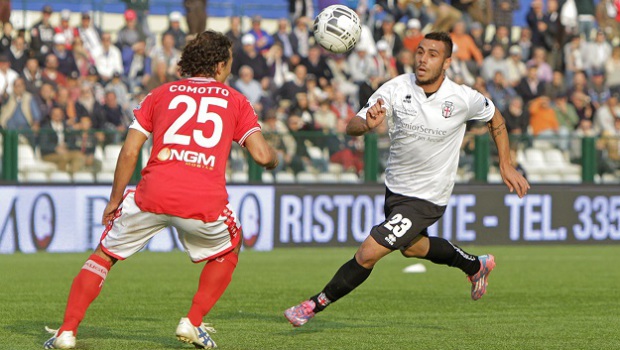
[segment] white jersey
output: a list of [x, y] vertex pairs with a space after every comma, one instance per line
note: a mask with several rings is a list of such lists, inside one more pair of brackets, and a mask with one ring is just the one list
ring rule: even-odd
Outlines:
[[422, 88], [415, 84], [416, 79], [414, 74], [403, 74], [385, 83], [370, 98], [367, 104], [356, 114], [365, 119], [368, 108], [376, 103], [377, 99], [382, 98], [387, 111], [386, 117], [388, 124], [389, 137], [391, 141], [386, 171], [386, 186], [394, 193], [426, 200], [438, 205], [447, 205], [454, 185], [460, 149], [468, 120], [478, 120], [487, 122], [493, 117], [495, 110], [494, 104], [478, 92], [466, 86], [456, 84], [446, 77], [437, 92], [427, 98]]

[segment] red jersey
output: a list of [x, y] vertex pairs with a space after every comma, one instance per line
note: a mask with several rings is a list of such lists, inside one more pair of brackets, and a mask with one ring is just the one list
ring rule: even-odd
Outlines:
[[135, 199], [140, 210], [151, 212], [201, 220], [207, 222], [215, 220], [220, 216], [228, 203], [228, 197], [225, 180], [226, 166], [233, 140], [242, 146], [249, 135], [260, 130], [256, 113], [246, 97], [232, 88], [213, 79], [201, 78], [189, 78], [160, 86], [147, 95], [144, 99], [134, 110], [135, 120], [131, 127], [152, 135], [153, 146], [149, 160], [142, 172], [142, 179], [137, 185]]

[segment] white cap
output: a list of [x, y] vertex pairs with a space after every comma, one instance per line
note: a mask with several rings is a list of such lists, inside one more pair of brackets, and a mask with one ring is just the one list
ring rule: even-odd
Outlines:
[[418, 19], [414, 18], [410, 19], [409, 19], [407, 23], [407, 28], [412, 29], [421, 29], [421, 23]]
[[60, 14], [61, 19], [64, 20], [69, 20], [71, 15], [71, 11], [67, 9], [63, 9]]
[[514, 45], [509, 48], [509, 54], [514, 55], [520, 55], [522, 54], [522, 50], [520, 46], [516, 45]]
[[180, 22], [183, 17], [181, 13], [177, 11], [174, 11], [170, 13], [169, 18], [170, 22]]
[[389, 51], [390, 48], [388, 42], [384, 40], [380, 40], [376, 43], [376, 47], [378, 51]]
[[62, 33], [57, 33], [53, 36], [53, 40], [54, 44], [57, 44], [62, 45], [66, 44], [66, 36]]
[[251, 34], [250, 35], [249, 33], [242, 36], [241, 41], [243, 45], [254, 45], [256, 41], [255, 37]]

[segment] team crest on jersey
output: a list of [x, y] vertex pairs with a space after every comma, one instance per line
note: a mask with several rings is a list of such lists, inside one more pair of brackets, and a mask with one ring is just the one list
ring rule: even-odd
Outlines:
[[453, 103], [449, 101], [445, 101], [441, 106], [442, 115], [444, 118], [448, 118], [452, 116], [452, 114], [454, 111], [454, 105]]

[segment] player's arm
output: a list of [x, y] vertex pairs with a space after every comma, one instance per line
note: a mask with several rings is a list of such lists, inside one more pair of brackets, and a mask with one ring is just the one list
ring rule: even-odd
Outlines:
[[246, 138], [244, 145], [248, 150], [253, 159], [260, 165], [268, 169], [274, 169], [279, 163], [276, 151], [267, 143], [263, 136], [261, 132], [255, 132], [250, 135]]
[[103, 213], [102, 224], [107, 225], [114, 217], [115, 212], [121, 204], [125, 190], [130, 180], [136, 165], [143, 145], [147, 139], [146, 135], [140, 131], [130, 128], [127, 136], [118, 158], [115, 171], [113, 184], [110, 199]]
[[384, 106], [384, 102], [383, 99], [379, 98], [376, 103], [368, 108], [365, 119], [359, 116], [356, 116], [351, 119], [347, 126], [346, 131], [347, 134], [353, 136], [360, 136], [373, 129], [382, 123], [385, 119], [387, 110]]
[[519, 197], [523, 197], [527, 192], [530, 186], [526, 179], [513, 167], [511, 160], [509, 141], [507, 129], [506, 128], [504, 119], [499, 110], [496, 107], [494, 114], [491, 120], [487, 124], [490, 133], [495, 143], [498, 150], [500, 171], [504, 182], [507, 185], [511, 192], [516, 191]]

